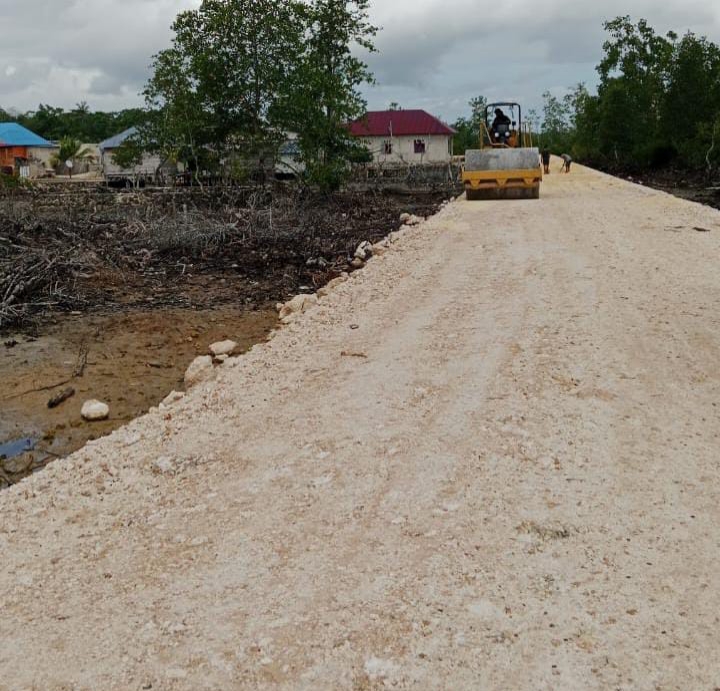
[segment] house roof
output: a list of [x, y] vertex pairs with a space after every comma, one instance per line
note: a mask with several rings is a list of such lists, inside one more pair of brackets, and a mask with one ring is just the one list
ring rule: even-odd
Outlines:
[[119, 147], [128, 139], [137, 133], [137, 127], [132, 127], [100, 143], [97, 147], [102, 151], [108, 149], [114, 149]]
[[26, 128], [16, 123], [0, 123], [0, 147], [11, 147], [15, 146], [20, 147], [53, 148], [53, 144], [32, 132]]
[[450, 136], [454, 135], [455, 131], [437, 118], [423, 110], [396, 110], [394, 111], [380, 111], [368, 112], [364, 118], [351, 123], [350, 130], [352, 135], [361, 137], [366, 136], [392, 136], [435, 135], [445, 135]]

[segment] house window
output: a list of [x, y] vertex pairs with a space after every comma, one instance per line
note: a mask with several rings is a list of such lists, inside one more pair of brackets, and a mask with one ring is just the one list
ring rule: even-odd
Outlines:
[[383, 154], [388, 155], [392, 154], [393, 150], [393, 145], [391, 140], [385, 140], [383, 146]]
[[424, 140], [420, 139], [416, 139], [414, 142], [414, 150], [415, 154], [426, 154], [426, 145]]

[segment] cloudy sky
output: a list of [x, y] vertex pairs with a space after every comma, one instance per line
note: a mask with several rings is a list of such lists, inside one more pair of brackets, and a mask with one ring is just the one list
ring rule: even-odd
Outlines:
[[[371, 110], [385, 107], [394, 100], [406, 108], [422, 107], [450, 121], [467, 111], [467, 100], [481, 93], [492, 99], [516, 99], [531, 107], [540, 104], [540, 95], [546, 88], [560, 95], [567, 86], [584, 80], [592, 87], [603, 40], [602, 22], [622, 13], [647, 18], [657, 30], [694, 31], [720, 43], [720, 2], [709, 0], [510, 0], [492, 4], [481, 0], [373, 0], [373, 20], [383, 29], [376, 40], [380, 53], [369, 58], [379, 84], [366, 93]], [[199, 0], [0, 0], [0, 22], [3, 38], [0, 44], [0, 107], [27, 111], [42, 103], [70, 107], [85, 99], [94, 110], [113, 110], [142, 103], [138, 93], [146, 79], [151, 55], [170, 44], [170, 24], [178, 11], [199, 5]]]

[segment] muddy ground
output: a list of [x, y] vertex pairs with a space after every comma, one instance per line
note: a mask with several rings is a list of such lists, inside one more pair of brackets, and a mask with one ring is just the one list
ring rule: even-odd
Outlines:
[[[31, 451], [6, 459], [0, 482], [10, 483], [57, 457], [66, 455], [82, 447], [88, 440], [97, 438], [140, 415], [159, 402], [171, 391], [183, 389], [183, 376], [188, 364], [198, 355], [206, 354], [211, 343], [229, 338], [238, 342], [240, 352], [263, 340], [276, 323], [277, 317], [274, 310], [252, 311], [242, 307], [227, 306], [210, 310], [175, 309], [131, 312], [97, 316], [69, 316], [61, 319], [39, 338], [17, 333], [17, 345], [0, 352], [0, 376], [4, 384], [0, 396], [0, 445], [10, 442], [33, 447]], [[98, 399], [110, 405], [111, 415], [107, 421], [89, 423], [82, 420], [79, 410], [87, 399]], [[75, 394], [51, 410], [47, 405], [54, 396], [71, 388]], [[81, 376], [73, 376], [80, 360], [83, 364]]]
[[[70, 187], [23, 190], [0, 198], [0, 382], [0, 486], [11, 484], [59, 456], [63, 456], [147, 411], [174, 389], [182, 389], [183, 374], [189, 363], [214, 341], [232, 338], [243, 350], [265, 339], [277, 322], [275, 304], [299, 292], [312, 291], [348, 268], [356, 248], [363, 240], [376, 241], [398, 227], [401, 212], [430, 216], [450, 192], [411, 195], [374, 192], [322, 196], [295, 189], [152, 190], [126, 193], [76, 186]], [[112, 414], [107, 422], [88, 424], [80, 418], [81, 403], [91, 398], [109, 403]], [[70, 387], [76, 393], [55, 409], [48, 409], [48, 400]]]
[[606, 171], [628, 181], [636, 183], [671, 194], [683, 199], [700, 203], [720, 210], [720, 179], [715, 175], [709, 177], [705, 171], [691, 171], [679, 169], [667, 168], [632, 173], [620, 171]]

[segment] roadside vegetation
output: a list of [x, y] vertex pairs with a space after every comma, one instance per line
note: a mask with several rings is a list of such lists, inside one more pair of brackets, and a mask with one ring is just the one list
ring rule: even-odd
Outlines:
[[147, 116], [142, 108], [128, 109], [116, 112], [92, 112], [86, 102], [80, 102], [75, 108], [68, 110], [41, 103], [36, 110], [23, 113], [8, 112], [0, 108], [0, 122], [16, 122], [48, 140], [58, 141], [66, 137], [85, 143], [99, 143], [131, 127], [141, 125]]
[[171, 46], [154, 57], [153, 74], [144, 91], [150, 121], [141, 134], [145, 147], [158, 149], [166, 158], [184, 161], [190, 171], [230, 174], [233, 178], [262, 174], [289, 132], [296, 134], [302, 168], [307, 181], [323, 190], [339, 189], [349, 172], [349, 163], [362, 153], [358, 142], [352, 138], [345, 124], [363, 115], [367, 108], [358, 88], [373, 79], [365, 63], [355, 55], [354, 49], [374, 50], [372, 39], [377, 29], [368, 22], [368, 0], [313, 0], [279, 3], [272, 0], [205, 0], [199, 9], [180, 13], [173, 25], [174, 38]]
[[[597, 67], [600, 78], [597, 93], [591, 93], [584, 84], [576, 84], [562, 98], [546, 91], [541, 114], [527, 113], [525, 118], [532, 124], [540, 146], [558, 154], [568, 152], [578, 160], [606, 170], [631, 174], [672, 167], [708, 176], [713, 175], [720, 163], [720, 47], [706, 38], [692, 33], [659, 35], [645, 20], [634, 21], [627, 15], [605, 23], [608, 38], [603, 45], [603, 57]], [[471, 115], [457, 121], [456, 152], [474, 147], [485, 100], [479, 96], [470, 102]]]

